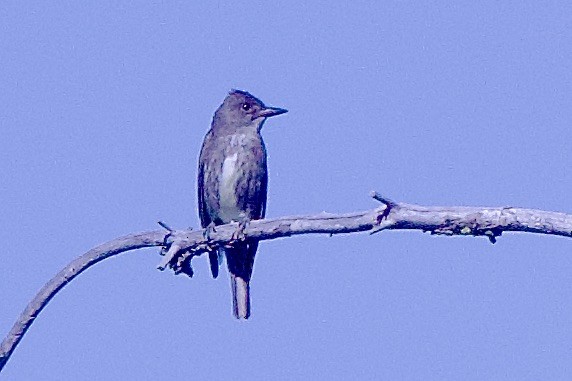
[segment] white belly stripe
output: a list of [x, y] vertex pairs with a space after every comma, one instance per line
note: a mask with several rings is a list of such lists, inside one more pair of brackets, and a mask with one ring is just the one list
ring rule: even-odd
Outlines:
[[220, 209], [219, 214], [221, 219], [228, 222], [239, 219], [240, 211], [237, 206], [237, 201], [235, 191], [239, 174], [239, 169], [237, 163], [238, 157], [238, 153], [235, 154], [226, 158], [223, 163], [222, 170], [222, 174], [220, 179], [219, 194], [220, 199], [219, 201]]

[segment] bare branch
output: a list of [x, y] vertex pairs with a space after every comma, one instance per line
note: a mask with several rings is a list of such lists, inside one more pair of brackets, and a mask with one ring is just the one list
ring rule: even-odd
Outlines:
[[103, 244], [94, 248], [71, 262], [65, 267], [48, 282], [42, 288], [24, 310], [6, 337], [0, 345], [0, 371], [1, 371], [23, 336], [41, 311], [54, 296], [59, 291], [67, 284], [86, 269], [102, 260], [121, 253], [127, 251], [140, 248], [163, 245], [165, 233], [160, 231], [155, 231], [128, 235]]
[[[334, 234], [360, 232], [368, 231], [373, 233], [385, 230], [419, 230], [433, 234], [485, 236], [493, 243], [504, 232], [525, 232], [556, 235], [572, 237], [572, 215], [563, 213], [508, 207], [494, 208], [472, 207], [429, 207], [395, 202], [373, 191], [371, 196], [383, 204], [378, 208], [368, 211], [344, 214], [334, 214], [322, 213], [311, 216], [299, 216], [251, 221], [244, 231], [246, 237], [267, 240], [295, 235], [317, 233]], [[181, 230], [174, 230], [161, 221], [160, 225], [166, 230], [138, 233], [119, 238], [96, 247], [70, 263], [42, 288], [22, 313], [0, 346], [0, 372], [21, 339], [40, 312], [57, 292], [78, 275], [92, 265], [102, 260], [126, 251], [153, 246], [162, 246], [161, 254], [165, 256], [158, 268], [162, 270], [170, 266], [176, 273], [184, 273], [192, 277], [193, 273], [190, 263], [192, 257], [211, 251], [221, 245], [232, 245], [237, 227], [237, 223], [218, 226], [205, 237], [203, 231]]]

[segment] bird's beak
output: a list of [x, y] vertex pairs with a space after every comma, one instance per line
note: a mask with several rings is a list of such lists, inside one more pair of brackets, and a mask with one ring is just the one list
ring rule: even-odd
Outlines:
[[258, 114], [259, 118], [260, 116], [265, 118], [274, 116], [286, 113], [288, 110], [280, 108], [268, 107], [266, 107], [259, 112]]

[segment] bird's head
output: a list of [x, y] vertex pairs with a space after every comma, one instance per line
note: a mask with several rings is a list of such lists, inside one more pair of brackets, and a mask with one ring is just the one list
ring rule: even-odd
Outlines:
[[231, 90], [221, 105], [215, 113], [213, 121], [213, 129], [217, 129], [221, 128], [228, 129], [233, 129], [252, 128], [259, 132], [266, 118], [282, 114], [288, 111], [287, 110], [279, 108], [265, 106], [263, 102], [249, 93], [241, 90]]

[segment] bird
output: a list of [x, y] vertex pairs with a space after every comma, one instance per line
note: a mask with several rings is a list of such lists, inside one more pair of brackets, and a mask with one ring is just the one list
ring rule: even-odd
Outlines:
[[[206, 134], [200, 152], [198, 170], [198, 206], [201, 225], [205, 230], [206, 234], [217, 225], [239, 222], [239, 229], [250, 221], [264, 218], [266, 210], [268, 178], [266, 149], [261, 134], [261, 130], [267, 118], [287, 113], [285, 109], [265, 106], [262, 101], [246, 91], [232, 89], [214, 114], [210, 128]], [[248, 319], [250, 315], [250, 281], [259, 241], [247, 238], [243, 240], [236, 240], [230, 246], [220, 247], [209, 253], [210, 266], [213, 278], [217, 278], [221, 260], [225, 257], [230, 278], [234, 316], [238, 319]]]

